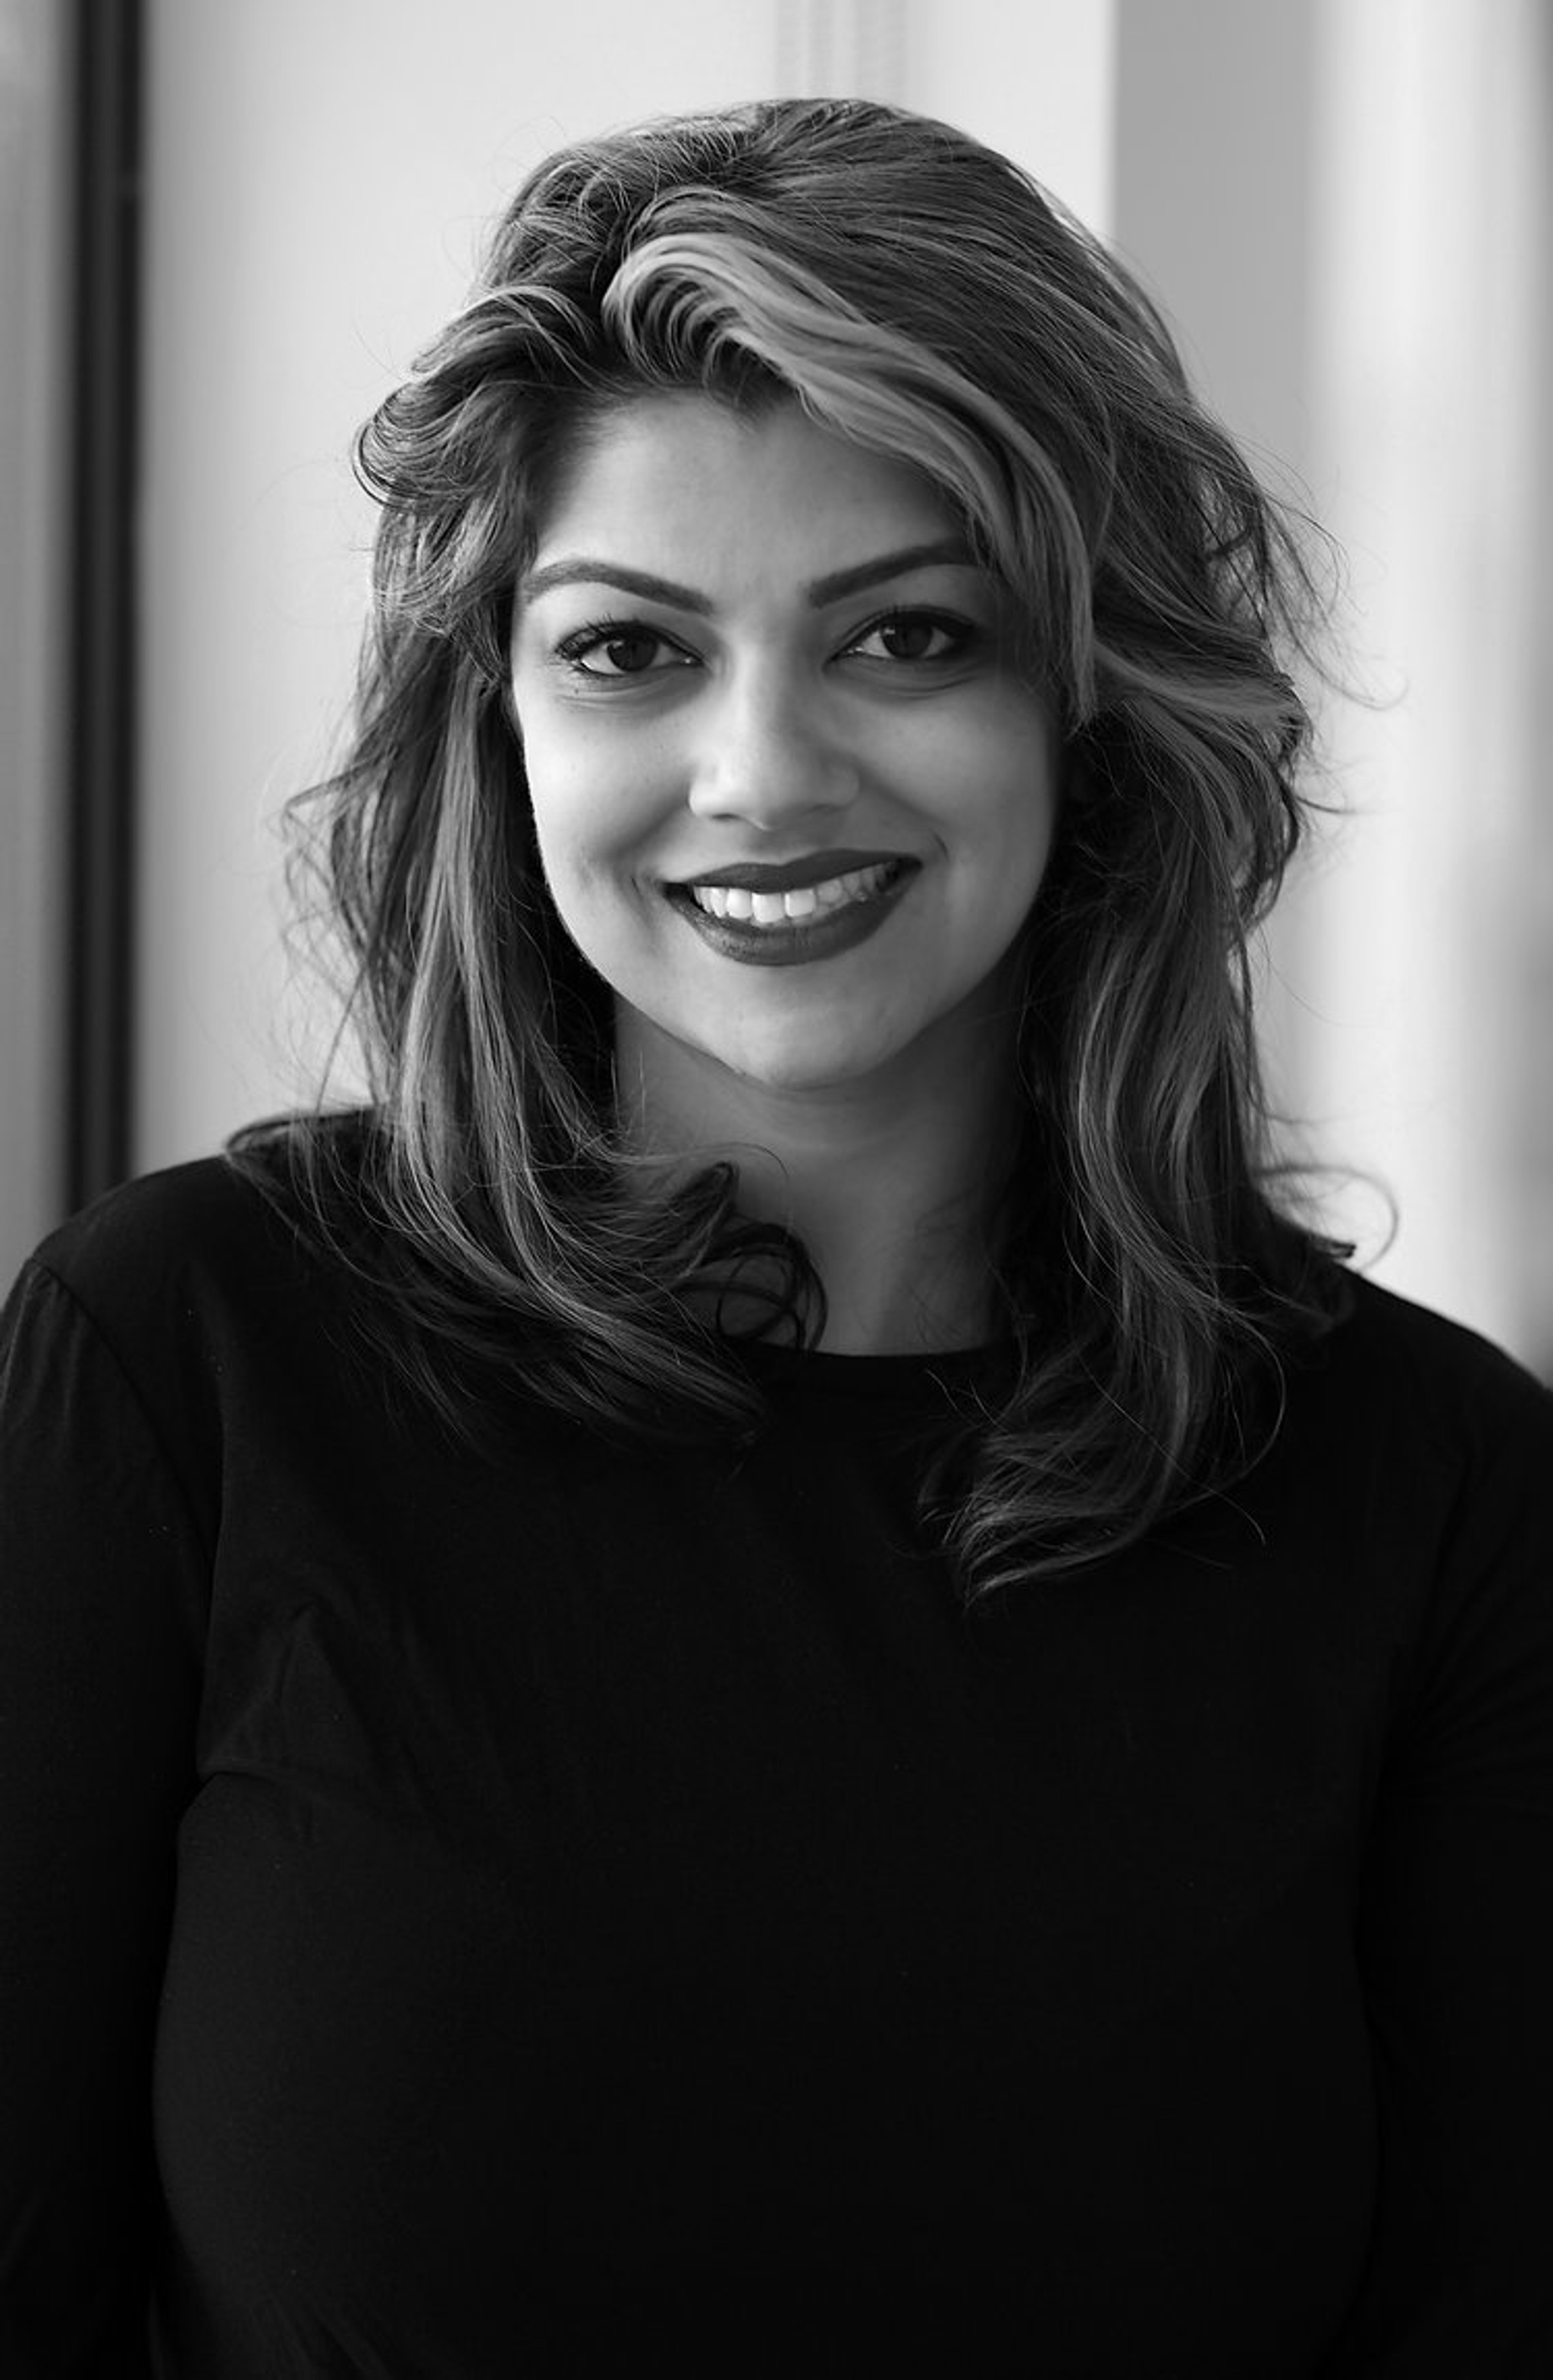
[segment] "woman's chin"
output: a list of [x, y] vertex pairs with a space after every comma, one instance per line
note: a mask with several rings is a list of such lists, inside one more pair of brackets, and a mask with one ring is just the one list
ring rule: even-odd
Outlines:
[[710, 1050], [708, 1053], [748, 1088], [783, 1099], [863, 1093], [867, 1087], [884, 1079], [901, 1050], [892, 1038], [863, 1042], [853, 1037], [815, 1038], [811, 1036], [762, 1038]]

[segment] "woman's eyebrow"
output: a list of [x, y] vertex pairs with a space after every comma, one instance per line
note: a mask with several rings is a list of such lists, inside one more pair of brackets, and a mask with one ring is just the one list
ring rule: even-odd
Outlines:
[[[560, 586], [581, 583], [607, 585], [698, 614], [710, 615], [716, 608], [710, 596], [679, 583], [602, 558], [568, 555], [534, 570], [521, 582], [520, 598], [525, 601]], [[811, 581], [805, 590], [807, 600], [817, 609], [911, 570], [930, 566], [980, 567], [963, 540], [954, 539], [904, 547]]]
[[807, 600], [817, 608], [860, 591], [872, 585], [916, 569], [931, 566], [980, 567], [965, 541], [957, 538], [914, 545], [829, 575], [810, 584], [806, 590]]

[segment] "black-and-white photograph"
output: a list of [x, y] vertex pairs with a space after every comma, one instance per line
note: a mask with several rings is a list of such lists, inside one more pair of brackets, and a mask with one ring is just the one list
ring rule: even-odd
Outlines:
[[927, 2368], [965, 2380], [1553, 2380], [1553, 809], [1544, 754], [1553, 619], [1553, 12], [1544, 0], [0, 0], [0, 2380], [827, 2380]]

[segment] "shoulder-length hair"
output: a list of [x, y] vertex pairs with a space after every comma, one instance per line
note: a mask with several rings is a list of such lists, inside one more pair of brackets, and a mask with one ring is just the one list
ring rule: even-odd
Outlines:
[[823, 1285], [792, 1235], [740, 1217], [731, 1163], [666, 1175], [630, 1157], [613, 1129], [608, 996], [559, 925], [539, 864], [508, 683], [513, 601], [557, 475], [599, 419], [639, 392], [696, 390], [743, 407], [788, 397], [834, 433], [915, 466], [938, 487], [1014, 602], [1063, 738], [1065, 788], [1053, 859], [1019, 941], [1019, 1154], [993, 1261], [1013, 1363], [1007, 1386], [947, 1444], [922, 1493], [968, 1594], [1072, 1569], [1138, 1538], [1170, 1511], [1236, 1476], [1277, 1427], [1282, 1349], [1321, 1322], [1336, 1275], [1320, 1244], [1273, 1202], [1253, 1025], [1247, 945], [1297, 843], [1309, 717], [1289, 673], [1316, 608], [1295, 541], [1232, 443], [1195, 400], [1159, 315], [1125, 270], [1017, 167], [950, 127], [870, 103], [795, 101], [667, 121], [560, 152], [528, 178], [498, 225], [474, 296], [360, 433], [358, 469], [382, 506], [353, 748], [325, 787], [317, 852], [350, 954], [374, 1106], [349, 1147], [322, 1114], [237, 1136], [238, 1162], [300, 1178], [336, 1244], [393, 1292], [373, 1307], [394, 1368], [462, 1430], [477, 1434], [513, 1384], [597, 1427], [632, 1436], [754, 1431], [762, 1402], [704, 1294], [734, 1278], [764, 1287], [767, 1322], [810, 1344], [823, 1326]]

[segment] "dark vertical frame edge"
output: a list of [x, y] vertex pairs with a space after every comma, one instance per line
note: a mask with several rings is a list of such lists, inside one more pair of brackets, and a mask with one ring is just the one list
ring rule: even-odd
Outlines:
[[139, 466], [144, 48], [143, 0], [74, 0], [72, 29], [74, 275], [71, 329], [71, 446], [66, 748], [68, 789], [67, 1066], [65, 1168], [68, 1207], [75, 1209], [127, 1176], [130, 1169], [134, 1050], [137, 694], [137, 510]]

